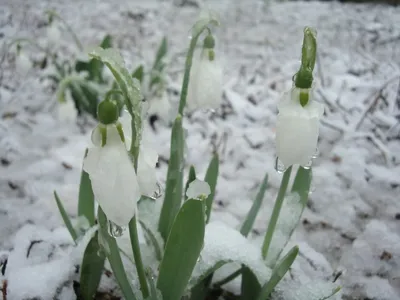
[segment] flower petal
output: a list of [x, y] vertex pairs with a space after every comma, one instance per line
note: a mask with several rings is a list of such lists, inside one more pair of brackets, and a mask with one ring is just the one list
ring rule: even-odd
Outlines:
[[127, 152], [123, 144], [107, 144], [103, 147], [98, 147], [90, 148], [83, 164], [83, 168], [89, 175], [91, 181], [94, 194], [97, 201], [107, 216], [109, 220], [120, 226], [124, 226], [128, 224], [131, 219], [135, 214], [137, 202], [141, 196], [135, 172]]
[[210, 188], [207, 182], [197, 179], [196, 179], [190, 183], [188, 188], [186, 192], [186, 196], [190, 199], [196, 199], [200, 197], [198, 196], [204, 195], [207, 197], [211, 192]]

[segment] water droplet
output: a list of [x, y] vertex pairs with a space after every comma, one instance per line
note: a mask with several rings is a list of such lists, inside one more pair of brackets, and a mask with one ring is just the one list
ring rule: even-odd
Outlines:
[[281, 173], [285, 172], [287, 168], [285, 166], [279, 158], [278, 156], [275, 161], [275, 166], [274, 166], [276, 171], [279, 173]]
[[152, 197], [156, 199], [160, 198], [163, 194], [163, 190], [161, 185], [158, 181], [156, 184], [157, 185], [157, 189], [154, 193]]
[[312, 156], [313, 159], [317, 158], [319, 155], [319, 150], [317, 147], [313, 155]]
[[307, 164], [302, 166], [303, 168], [308, 170], [309, 169], [310, 169], [312, 165], [313, 159], [311, 158], [308, 162]]
[[115, 238], [122, 236], [124, 231], [125, 231], [125, 228], [118, 225], [111, 221], [109, 221], [109, 225], [108, 230], [109, 235]]
[[315, 192], [316, 188], [313, 184], [311, 184], [309, 189], [309, 193], [308, 194], [310, 195]]

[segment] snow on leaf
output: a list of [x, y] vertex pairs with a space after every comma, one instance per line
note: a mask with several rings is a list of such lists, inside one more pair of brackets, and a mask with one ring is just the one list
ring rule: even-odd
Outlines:
[[329, 282], [319, 281], [314, 281], [306, 283], [301, 283], [290, 281], [288, 281], [281, 285], [278, 285], [277, 292], [273, 294], [272, 299], [270, 300], [324, 300], [328, 299], [335, 300], [339, 300], [341, 296], [339, 292], [341, 288], [337, 284]]
[[211, 222], [206, 227], [206, 229], [203, 249], [200, 255], [200, 259], [195, 268], [192, 274], [192, 278], [189, 284], [191, 286], [195, 285], [206, 276], [226, 263], [234, 262], [245, 265], [252, 270], [257, 277], [260, 283], [265, 283], [270, 277], [272, 272], [271, 269], [266, 266], [262, 258], [260, 249], [240, 234], [240, 232], [228, 226], [221, 222]]
[[285, 198], [281, 212], [273, 235], [269, 251], [266, 260], [268, 266], [273, 267], [277, 261], [279, 257], [290, 238], [300, 219], [303, 209], [303, 205], [300, 200], [301, 200], [298, 193], [292, 193]]

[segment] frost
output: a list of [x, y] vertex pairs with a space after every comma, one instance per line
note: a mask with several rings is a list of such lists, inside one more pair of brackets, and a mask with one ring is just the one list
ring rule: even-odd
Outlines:
[[206, 227], [204, 244], [204, 248], [201, 252], [199, 261], [196, 265], [192, 275], [191, 285], [193, 285], [200, 280], [209, 274], [210, 271], [214, 271], [216, 267], [220, 267], [227, 263], [234, 262], [248, 266], [255, 274], [260, 282], [263, 283], [267, 281], [271, 275], [271, 269], [265, 266], [265, 264], [261, 256], [260, 248], [254, 245], [237, 231], [220, 222], [211, 222]]
[[281, 254], [284, 247], [285, 247], [298, 223], [302, 213], [303, 207], [299, 194], [293, 193], [285, 197], [284, 201], [278, 221], [274, 232], [268, 253], [266, 260], [268, 266], [273, 267]]

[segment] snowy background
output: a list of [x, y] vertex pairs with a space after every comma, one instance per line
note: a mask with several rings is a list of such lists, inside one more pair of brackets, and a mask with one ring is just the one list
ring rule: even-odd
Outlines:
[[[203, 177], [214, 149], [218, 149], [222, 162], [212, 220], [221, 220], [233, 227], [239, 226], [251, 205], [264, 174], [269, 173], [269, 187], [253, 232], [254, 240], [262, 238], [282, 176], [274, 170], [275, 151], [274, 134], [277, 102], [283, 92], [291, 87], [291, 78], [299, 66], [303, 26], [312, 26], [317, 29], [319, 50], [316, 98], [325, 104], [325, 115], [321, 123], [320, 154], [314, 165], [311, 199], [292, 241], [300, 246], [300, 256], [316, 274], [330, 280], [342, 271], [343, 299], [395, 300], [400, 298], [400, 8], [386, 5], [360, 4], [344, 4], [333, 2], [278, 2], [213, 0], [206, 4], [220, 14], [222, 25], [218, 32], [218, 50], [224, 62], [224, 93], [223, 106], [215, 112], [197, 112], [184, 120], [187, 131], [187, 166], [194, 164], [199, 177]], [[72, 299], [71, 281], [76, 270], [65, 268], [63, 249], [72, 243], [64, 228], [52, 194], [56, 189], [71, 216], [76, 216], [77, 196], [82, 157], [95, 121], [63, 122], [57, 119], [55, 94], [41, 77], [46, 72], [34, 67], [26, 77], [15, 73], [14, 54], [6, 51], [5, 42], [14, 37], [30, 37], [45, 45], [45, 9], [54, 9], [67, 20], [87, 48], [98, 44], [107, 33], [112, 35], [130, 69], [142, 63], [151, 67], [156, 49], [165, 34], [169, 39], [168, 94], [171, 103], [177, 103], [190, 27], [201, 10], [194, 0], [182, 5], [169, 1], [61, 1], [38, 1], [2, 0], [0, 6], [0, 180], [0, 261], [10, 255], [6, 275], [10, 299]], [[161, 184], [165, 179], [169, 150], [170, 128], [160, 119], [154, 123], [154, 144], [160, 155], [158, 173]], [[57, 47], [60, 54], [69, 57], [75, 53], [70, 36], [66, 32]], [[32, 60], [40, 60], [40, 53], [28, 52]], [[59, 270], [57, 277], [50, 270]]]

